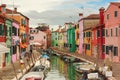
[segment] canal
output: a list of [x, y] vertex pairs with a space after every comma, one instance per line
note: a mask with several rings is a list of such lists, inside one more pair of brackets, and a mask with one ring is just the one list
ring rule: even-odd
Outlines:
[[80, 80], [79, 76], [80, 77], [81, 77], [75, 70], [75, 69], [72, 63], [68, 63], [66, 62], [58, 56], [51, 56], [51, 68], [50, 73], [49, 71], [45, 80]]

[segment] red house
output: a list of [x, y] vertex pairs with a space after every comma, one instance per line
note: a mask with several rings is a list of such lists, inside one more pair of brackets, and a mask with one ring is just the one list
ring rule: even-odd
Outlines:
[[99, 9], [100, 20], [97, 30], [97, 43], [98, 53], [100, 58], [103, 59], [105, 58], [105, 29], [104, 16], [104, 11], [105, 9], [103, 7]]
[[0, 42], [5, 42], [6, 40], [5, 32], [6, 34], [5, 30], [6, 32], [5, 27], [5, 19], [4, 21], [5, 17], [2, 16], [4, 15], [0, 15]]
[[105, 29], [104, 18], [104, 10], [105, 10], [103, 7], [99, 9], [99, 14], [100, 18], [99, 23], [97, 26], [92, 28], [92, 53], [94, 57], [98, 57], [98, 55], [100, 59], [104, 59], [105, 57], [105, 31], [104, 27]]

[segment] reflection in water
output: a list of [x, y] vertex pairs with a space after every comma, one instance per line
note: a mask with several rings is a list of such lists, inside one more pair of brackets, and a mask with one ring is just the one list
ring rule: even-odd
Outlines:
[[60, 58], [56, 56], [52, 56], [51, 59], [51, 70], [48, 74], [46, 79], [44, 80], [66, 80], [64, 74], [64, 63]]
[[77, 74], [75, 71], [75, 69], [72, 63], [66, 63], [61, 59], [57, 56], [52, 56], [51, 59], [51, 70], [48, 74], [46, 79], [44, 80], [78, 80], [78, 78], [76, 74]]

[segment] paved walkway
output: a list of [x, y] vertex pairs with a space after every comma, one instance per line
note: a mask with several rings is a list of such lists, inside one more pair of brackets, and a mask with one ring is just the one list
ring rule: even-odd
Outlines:
[[[104, 60], [92, 57], [93, 56], [88, 56], [83, 54], [73, 53], [71, 53], [66, 50], [60, 50], [56, 48], [50, 48], [53, 50], [61, 54], [70, 56], [75, 57], [82, 60], [92, 64], [96, 64], [100, 67], [103, 67], [104, 65]], [[116, 63], [112, 62], [111, 64], [112, 66], [113, 76], [115, 76], [109, 79], [111, 80], [120, 80], [120, 63]]]
[[39, 56], [39, 53], [34, 53], [30, 56], [32, 57], [27, 58], [26, 56], [23, 60], [24, 64], [21, 65], [20, 61], [18, 60], [14, 63], [12, 63], [3, 68], [0, 69], [0, 80], [18, 80], [27, 72], [33, 67]]

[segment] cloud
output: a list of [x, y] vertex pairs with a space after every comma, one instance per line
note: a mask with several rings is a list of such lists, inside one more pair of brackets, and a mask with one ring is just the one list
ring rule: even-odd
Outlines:
[[32, 20], [40, 21], [39, 22], [39, 23], [42, 22], [40, 23], [44, 22], [52, 25], [64, 25], [65, 22], [69, 22], [72, 21], [73, 22], [79, 19], [78, 13], [79, 14], [77, 11], [77, 9], [65, 9], [63, 10], [51, 10], [42, 12], [34, 11], [30, 11], [26, 13], [25, 14], [29, 16], [31, 20], [31, 22], [34, 22]]
[[8, 7], [12, 7], [13, 3], [13, 2], [14, 1], [14, 5], [17, 5], [18, 7], [18, 11], [24, 14], [30, 18], [30, 25], [34, 26], [38, 24], [39, 23], [48, 23], [50, 25], [62, 25], [66, 22], [71, 22], [69, 21], [75, 22], [73, 21], [78, 21], [79, 17], [78, 15], [81, 11], [82, 12], [87, 16], [88, 14], [97, 13], [99, 12], [99, 8], [103, 6], [104, 8], [104, 5], [106, 9], [107, 6], [105, 6], [109, 4], [107, 3], [113, 0], [108, 1], [106, 0], [14, 0], [10, 1], [12, 0], [2, 0], [2, 3], [5, 3], [9, 4]]

